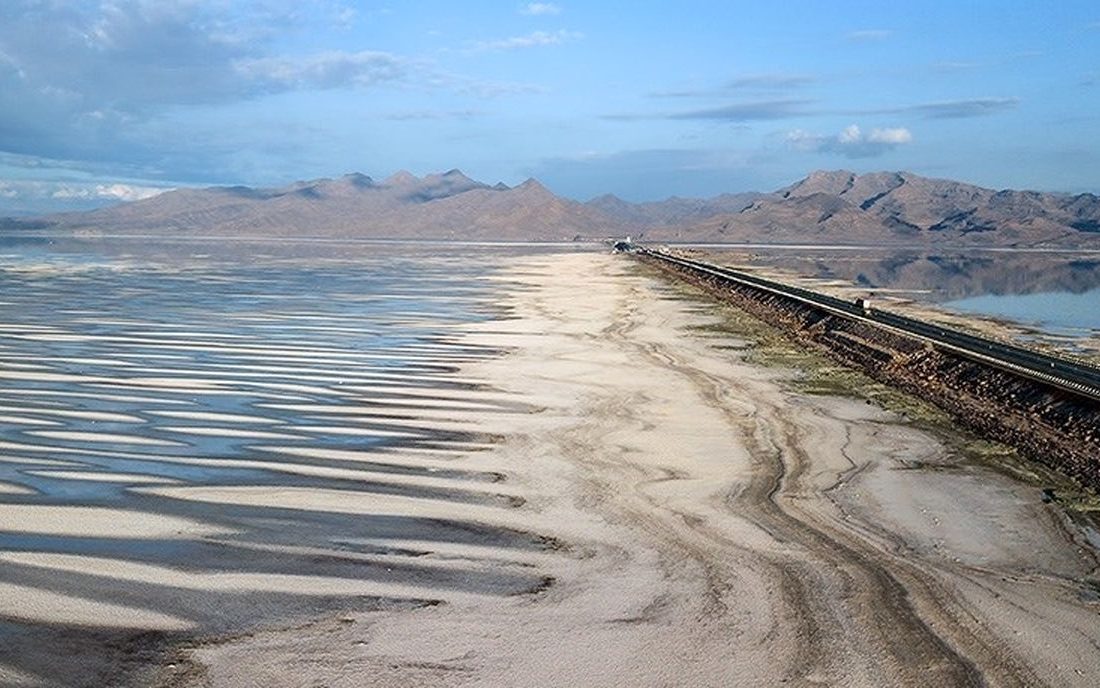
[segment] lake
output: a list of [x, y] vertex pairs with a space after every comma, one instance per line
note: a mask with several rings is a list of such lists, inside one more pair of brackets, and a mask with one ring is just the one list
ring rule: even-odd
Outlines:
[[812, 247], [745, 246], [736, 248], [726, 247], [718, 254], [731, 263], [777, 269], [830, 284], [849, 284], [885, 297], [909, 299], [956, 311], [1010, 320], [1059, 337], [1100, 334], [1100, 253], [997, 249], [960, 252], [917, 250], [882, 250], [871, 247]]
[[1090, 336], [1100, 334], [1100, 289], [1092, 289], [1081, 293], [1065, 292], [1045, 292], [1025, 294], [988, 294], [947, 302], [943, 306], [956, 310], [1009, 320], [1032, 326], [1042, 331], [1069, 336]]
[[[226, 633], [266, 620], [333, 609], [370, 609], [459, 593], [512, 594], [540, 584], [536, 570], [504, 566], [488, 570], [476, 556], [443, 563], [422, 560], [415, 543], [475, 543], [486, 552], [537, 551], [544, 545], [536, 535], [478, 523], [468, 513], [514, 507], [499, 473], [473, 467], [466, 460], [495, 442], [476, 420], [528, 412], [522, 399], [509, 398], [458, 372], [461, 367], [502, 354], [467, 337], [472, 328], [508, 316], [498, 300], [506, 285], [495, 273], [512, 256], [541, 249], [530, 247], [451, 247], [309, 243], [163, 244], [30, 241], [0, 245], [0, 634], [0, 667], [48, 676], [50, 667], [34, 665], [40, 648], [66, 647], [66, 661], [95, 667], [113, 647], [135, 653], [194, 629]], [[159, 635], [134, 635], [134, 628], [154, 630]]]
[[[501, 297], [525, 289], [503, 270], [518, 256], [570, 247], [308, 242], [164, 243], [24, 240], [0, 242], [0, 675], [53, 676], [60, 660], [86, 676], [199, 635], [231, 635], [274, 620], [315, 618], [319, 614], [415, 607], [462, 595], [507, 596], [539, 589], [546, 581], [532, 561], [554, 545], [539, 533], [505, 524], [519, 502], [504, 466], [478, 464], [517, 415], [534, 413], [529, 400], [491, 387], [470, 372], [504, 352], [476, 342], [512, 317]], [[1055, 313], [1050, 295], [1028, 302], [1043, 289], [1081, 295], [1069, 312], [1084, 310], [1095, 296], [1095, 266], [1069, 256], [1036, 267], [1028, 256], [889, 254], [808, 251], [749, 255], [755, 263], [964, 308], [974, 298], [983, 313], [1012, 298], [1032, 309], [1017, 318]]]

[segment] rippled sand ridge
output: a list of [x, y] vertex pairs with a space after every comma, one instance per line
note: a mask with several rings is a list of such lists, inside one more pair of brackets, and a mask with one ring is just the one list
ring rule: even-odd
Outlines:
[[[0, 326], [0, 658], [2, 683], [112, 685], [133, 679], [128, 665], [198, 633], [233, 633], [267, 623], [314, 617], [325, 609], [358, 610], [429, 604], [457, 597], [514, 594], [543, 585], [528, 560], [542, 552], [544, 541], [512, 526], [518, 497], [510, 492], [499, 467], [476, 457], [499, 429], [480, 419], [526, 412], [524, 404], [458, 374], [459, 367], [498, 354], [495, 348], [464, 341], [457, 329], [492, 315], [482, 273], [437, 254], [372, 256], [365, 252], [352, 260], [282, 258], [150, 264], [109, 260], [6, 265], [6, 301]], [[435, 542], [474, 546], [473, 554], [425, 559]]]

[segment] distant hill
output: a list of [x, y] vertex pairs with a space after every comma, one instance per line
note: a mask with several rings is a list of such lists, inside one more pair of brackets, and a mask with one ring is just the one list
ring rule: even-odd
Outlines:
[[769, 194], [749, 192], [734, 194], [725, 194], [708, 199], [701, 199], [672, 197], [663, 201], [636, 203], [627, 202], [611, 194], [604, 195], [587, 202], [586, 206], [600, 211], [619, 222], [639, 228], [647, 228], [660, 226], [683, 225], [701, 221], [725, 214], [736, 213], [749, 206], [752, 202], [769, 196]]
[[1091, 194], [1069, 195], [1023, 191], [996, 191], [954, 181], [927, 178], [905, 172], [883, 172], [859, 175], [846, 171], [820, 171], [776, 192], [726, 194], [708, 199], [670, 198], [661, 202], [632, 203], [608, 194], [583, 203], [557, 197], [533, 178], [515, 187], [483, 184], [455, 170], [420, 178], [403, 171], [379, 182], [361, 174], [295, 183], [284, 188], [217, 187], [171, 191], [146, 200], [90, 211], [0, 222], [0, 230], [43, 230], [69, 233], [179, 237], [295, 237], [496, 240], [564, 240], [629, 235], [652, 241], [1054, 247], [1100, 247], [1100, 198]]
[[402, 171], [379, 183], [361, 174], [296, 183], [280, 189], [256, 189], [248, 187], [218, 187], [172, 191], [148, 199], [87, 212], [62, 214], [42, 218], [57, 228], [82, 233], [178, 237], [290, 237], [506, 240], [568, 240], [577, 236], [602, 237], [616, 233], [620, 226], [601, 213], [576, 202], [558, 197], [532, 179], [512, 188], [502, 184], [491, 186], [472, 180], [456, 170], [420, 178]]
[[1070, 195], [1024, 191], [995, 191], [955, 181], [927, 178], [904, 172], [883, 172], [859, 175], [846, 171], [819, 171], [790, 186], [762, 196], [736, 212], [725, 212], [695, 223], [672, 223], [647, 230], [643, 236], [651, 240], [737, 242], [881, 244], [947, 244], [957, 246], [1100, 246], [1100, 198], [1092, 194]]

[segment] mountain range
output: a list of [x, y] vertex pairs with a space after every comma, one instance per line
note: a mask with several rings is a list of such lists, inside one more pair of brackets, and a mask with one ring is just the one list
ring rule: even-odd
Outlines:
[[726, 194], [707, 199], [670, 198], [659, 202], [631, 203], [609, 194], [583, 203], [557, 196], [532, 178], [514, 187], [481, 183], [455, 170], [419, 177], [403, 171], [378, 182], [361, 173], [302, 182], [271, 190], [240, 186], [179, 189], [147, 199], [91, 211], [2, 222], [1, 227], [70, 234], [172, 237], [296, 237], [530, 241], [584, 240], [629, 235], [648, 241], [814, 244], [929, 245], [1100, 248], [1100, 197], [1010, 190], [996, 191], [956, 181], [928, 178], [905, 172], [882, 172], [858, 175], [847, 171], [820, 171], [775, 192]]

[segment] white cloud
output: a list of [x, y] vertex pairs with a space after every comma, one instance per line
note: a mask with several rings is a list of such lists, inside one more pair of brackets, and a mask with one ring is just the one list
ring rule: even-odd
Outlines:
[[[153, 197], [171, 189], [117, 183], [113, 184], [66, 184], [58, 185], [49, 195], [50, 198], [58, 200], [87, 200], [98, 199], [128, 201], [135, 201]], [[46, 185], [38, 185], [39, 189], [47, 188]]]
[[[472, 77], [445, 73], [429, 59], [370, 50], [335, 50], [303, 54], [282, 52], [283, 35], [310, 35], [309, 30], [331, 30], [333, 24], [355, 19], [345, 10], [354, 3], [337, 0], [258, 0], [238, 3], [227, 0], [0, 0], [0, 152], [57, 161], [77, 161], [82, 171], [104, 170], [114, 178], [235, 179], [234, 161], [241, 158], [240, 147], [194, 136], [195, 127], [180, 114], [187, 108], [220, 108], [286, 92], [372, 88], [395, 83], [423, 90], [446, 90], [482, 97], [523, 91], [523, 84], [499, 84]], [[571, 34], [551, 34], [541, 37], [544, 42], [567, 40]], [[191, 137], [159, 135], [163, 129], [192, 132]], [[248, 133], [226, 133], [222, 140], [243, 139]]]
[[862, 140], [863, 137], [860, 129], [857, 125], [853, 124], [847, 127], [838, 135], [837, 140], [839, 143], [844, 145], [858, 143]]
[[880, 41], [890, 37], [894, 32], [884, 29], [864, 29], [849, 32], [845, 37], [848, 41], [862, 42]]
[[873, 129], [867, 138], [867, 142], [897, 145], [910, 143], [912, 140], [912, 134], [907, 128], [888, 128], [886, 129]]
[[86, 199], [94, 197], [88, 188], [77, 188], [66, 186], [61, 186], [48, 195], [51, 198], [61, 200]]
[[18, 79], [22, 80], [26, 80], [26, 73], [19, 65], [14, 58], [9, 55], [0, 47], [0, 77], [3, 72], [8, 72], [13, 75]]
[[100, 198], [115, 199], [126, 201], [134, 201], [147, 199], [173, 189], [123, 184], [116, 183], [107, 185], [99, 184], [95, 186], [95, 190], [96, 196]]
[[538, 2], [527, 3], [521, 10], [521, 13], [527, 15], [555, 15], [560, 14], [562, 10], [560, 6], [554, 3]]
[[351, 52], [331, 51], [297, 58], [273, 57], [243, 59], [236, 62], [234, 66], [237, 73], [268, 90], [325, 89], [352, 86], [367, 86], [383, 82], [400, 80], [409, 74], [409, 66], [404, 60], [388, 53], [372, 51]]
[[788, 146], [797, 150], [804, 151], [814, 151], [819, 149], [827, 139], [828, 137], [817, 135], [802, 129], [794, 129], [786, 133], [784, 139]]
[[839, 154], [851, 158], [860, 158], [877, 156], [913, 141], [912, 133], [907, 128], [876, 128], [865, 134], [856, 123], [844, 128], [839, 134], [831, 136], [819, 135], [799, 129], [788, 132], [785, 137], [786, 144], [799, 151]]
[[535, 31], [527, 35], [488, 41], [481, 41], [473, 44], [473, 50], [478, 51], [509, 50], [556, 45], [581, 39], [584, 35], [575, 31], [559, 30], [554, 32], [540, 31]]
[[36, 201], [46, 199], [65, 201], [136, 201], [152, 197], [173, 189], [166, 187], [157, 187], [119, 182], [103, 183], [71, 181], [23, 180], [10, 180], [0, 184], [0, 198]]

